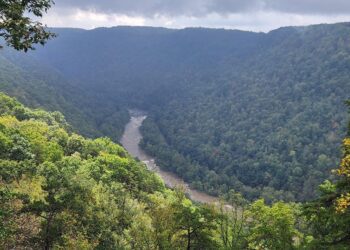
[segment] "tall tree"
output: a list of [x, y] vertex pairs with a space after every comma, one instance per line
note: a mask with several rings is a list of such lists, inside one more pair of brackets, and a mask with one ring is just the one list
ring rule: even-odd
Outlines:
[[217, 220], [219, 227], [219, 232], [222, 243], [224, 249], [242, 249], [246, 248], [247, 226], [247, 218], [245, 214], [248, 203], [242, 196], [241, 194], [234, 191], [235, 190], [230, 190], [226, 196], [222, 197], [228, 202], [222, 202], [220, 208], [220, 213]]
[[216, 228], [215, 221], [216, 216], [215, 211], [211, 207], [201, 206], [195, 206], [190, 200], [186, 198], [183, 192], [178, 192], [177, 190], [176, 197], [177, 200], [174, 206], [175, 211], [174, 216], [175, 220], [177, 223], [177, 232], [176, 234], [179, 240], [181, 246], [186, 246], [186, 250], [197, 249], [217, 249], [218, 247], [217, 243], [214, 237], [213, 233]]
[[54, 2], [51, 0], [0, 0], [0, 37], [4, 38], [7, 45], [19, 50], [27, 51], [29, 49], [34, 49], [33, 45], [38, 43], [43, 45], [50, 38], [55, 35], [54, 34], [46, 30], [43, 24], [28, 17], [27, 13], [40, 18], [47, 12]]
[[264, 200], [260, 199], [253, 203], [247, 215], [250, 219], [249, 225], [250, 229], [250, 234], [248, 237], [250, 249], [294, 249], [299, 241], [301, 236], [296, 227], [296, 208], [286, 203], [280, 202], [275, 203], [271, 207], [265, 204]]
[[[317, 247], [343, 249], [347, 249], [350, 244], [350, 162], [350, 128], [349, 126], [348, 137], [343, 140], [343, 158], [338, 169], [333, 172], [338, 176], [338, 180], [334, 183], [327, 180], [320, 187], [321, 194], [320, 198], [312, 202], [310, 202], [304, 206], [304, 212], [308, 219], [314, 238], [313, 244]], [[350, 101], [346, 102], [350, 107]]]

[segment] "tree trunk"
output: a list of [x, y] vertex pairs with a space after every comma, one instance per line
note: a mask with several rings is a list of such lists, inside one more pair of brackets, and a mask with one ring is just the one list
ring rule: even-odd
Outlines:
[[188, 231], [187, 238], [187, 250], [190, 250], [191, 248], [191, 234], [190, 229], [186, 230]]

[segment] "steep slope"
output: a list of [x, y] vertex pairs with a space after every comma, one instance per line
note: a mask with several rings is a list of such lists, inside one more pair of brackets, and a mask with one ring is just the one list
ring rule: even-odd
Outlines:
[[173, 30], [161, 28], [133, 27], [117, 27], [115, 28], [100, 28], [88, 31], [72, 29], [54, 29], [53, 31], [59, 34], [58, 38], [52, 41], [43, 49], [38, 49], [34, 56], [46, 63], [53, 66], [65, 75], [78, 81], [83, 86], [94, 92], [103, 93], [103, 96], [128, 105], [134, 104], [145, 105], [154, 98], [153, 94], [161, 88], [170, 93], [169, 87], [176, 87], [186, 78], [200, 73], [212, 77], [218, 73], [227, 57], [239, 60], [257, 49], [257, 43], [263, 35], [250, 32], [223, 30], [201, 29], [195, 29]]
[[[82, 88], [74, 84], [74, 81], [68, 79], [55, 69], [34, 58], [32, 52], [25, 55], [10, 49], [2, 49], [0, 55], [0, 90], [8, 94], [17, 98], [28, 106], [36, 108], [39, 107], [49, 110], [57, 110], [64, 113], [74, 130], [90, 137], [97, 137], [103, 135], [107, 135], [116, 140], [121, 136], [124, 126], [128, 120], [128, 115], [126, 109], [123, 109], [105, 99], [102, 106], [94, 97]], [[97, 107], [103, 107], [100, 111]]]
[[[340, 153], [338, 149], [345, 130], [345, 107], [343, 103], [349, 96], [349, 45], [350, 29], [347, 23], [283, 28], [267, 33], [258, 33], [228, 30], [196, 29], [173, 30], [160, 28], [130, 27], [102, 28], [87, 31], [79, 29], [53, 29], [60, 36], [43, 48], [39, 48], [32, 56], [56, 70], [85, 93], [83, 100], [79, 98], [80, 93], [73, 93], [71, 99], [80, 100], [74, 104], [85, 114], [93, 118], [95, 130], [117, 139], [128, 118], [126, 108], [139, 108], [148, 111], [149, 117], [143, 128], [144, 136], [143, 147], [158, 159], [159, 165], [180, 175], [197, 188], [214, 194], [225, 193], [230, 189], [235, 189], [251, 199], [262, 196], [269, 201], [282, 199], [289, 200], [303, 200], [315, 197], [315, 188], [322, 180], [330, 175], [330, 169], [336, 165]], [[117, 133], [112, 135], [114, 125]]]
[[[349, 138], [345, 138], [343, 147], [345, 154], [341, 165], [338, 170], [339, 180], [334, 183], [327, 181], [321, 186], [324, 194], [322, 198], [302, 208], [299, 204], [278, 202], [272, 205], [266, 205], [262, 199], [250, 204], [238, 193], [230, 191], [224, 197], [229, 204], [210, 206], [192, 203], [180, 190], [168, 190], [157, 176], [146, 169], [144, 164], [131, 158], [125, 150], [107, 138], [91, 140], [67, 131], [68, 125], [61, 113], [29, 109], [12, 98], [0, 93], [0, 246], [4, 249], [173, 249], [255, 249], [262, 246], [269, 249], [317, 249], [322, 248], [347, 249], [349, 242], [349, 181]], [[303, 211], [309, 220], [299, 214]]]
[[[246, 197], [254, 198], [261, 195], [268, 200], [282, 199], [293, 200], [305, 200], [315, 196], [315, 187], [330, 174], [330, 169], [335, 166], [340, 153], [338, 147], [345, 133], [346, 119], [346, 110], [344, 102], [349, 96], [350, 61], [349, 46], [350, 28], [346, 23], [337, 25], [323, 25], [310, 27], [281, 29], [268, 34], [269, 39], [279, 41], [272, 43], [227, 74], [205, 85], [203, 89], [196, 88], [193, 92], [187, 91], [182, 98], [173, 99], [168, 105], [154, 111], [153, 121], [149, 121], [144, 129], [145, 139], [143, 145], [149, 152], [159, 157], [164, 166], [174, 169], [197, 187], [215, 193], [219, 190], [225, 192], [231, 187], [244, 193]], [[153, 139], [164, 137], [157, 141]], [[168, 145], [168, 151], [163, 149]], [[173, 157], [177, 152], [179, 157]]]
[[46, 112], [42, 110], [33, 110], [25, 107], [10, 97], [0, 93], [0, 246], [5, 249], [156, 249], [184, 249], [187, 244], [187, 232], [182, 225], [186, 225], [190, 228], [196, 228], [196, 234], [191, 236], [190, 248], [201, 249], [205, 248], [216, 249], [217, 243], [214, 221], [214, 210], [210, 208], [193, 204], [180, 192], [174, 192], [165, 188], [163, 182], [154, 174], [146, 169], [145, 165], [131, 158], [124, 149], [107, 138], [91, 140], [67, 131], [68, 125], [60, 112]]

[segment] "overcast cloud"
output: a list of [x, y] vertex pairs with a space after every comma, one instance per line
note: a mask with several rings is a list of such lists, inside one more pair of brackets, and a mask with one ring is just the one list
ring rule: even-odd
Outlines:
[[298, 25], [305, 25], [317, 23], [332, 23], [337, 22], [350, 21], [350, 0], [55, 0], [56, 4], [49, 12], [43, 21], [50, 26], [59, 27], [70, 27], [93, 28], [103, 26], [130, 25], [136, 25], [159, 26], [172, 28], [195, 27], [207, 27], [241, 29], [259, 31], [267, 31], [281, 26]]

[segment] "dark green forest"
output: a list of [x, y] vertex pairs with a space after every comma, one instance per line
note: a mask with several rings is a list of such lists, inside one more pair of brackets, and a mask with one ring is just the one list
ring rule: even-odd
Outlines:
[[[51, 0], [0, 1], [0, 249], [138, 249], [143, 250], [190, 249], [269, 249], [274, 250], [311, 249], [348, 250], [350, 245], [350, 125], [348, 116], [350, 85], [350, 23], [281, 28], [267, 33], [257, 33], [234, 30], [197, 28], [177, 29], [142, 27], [121, 27], [92, 29], [49, 29], [39, 21], [55, 3]], [[175, 173], [189, 183], [169, 189], [155, 172], [160, 171], [138, 146], [138, 142], [162, 169]], [[217, 197], [193, 199], [189, 186]], [[125, 144], [124, 127], [134, 146]], [[130, 155], [118, 142], [130, 150]]]
[[147, 170], [145, 165], [130, 157], [124, 149], [107, 138], [87, 139], [70, 131], [69, 126], [62, 114], [58, 112], [48, 112], [38, 109], [30, 109], [4, 94], [0, 94], [0, 246], [4, 249], [277, 249], [348, 249], [350, 237], [348, 226], [350, 222], [349, 209], [350, 201], [349, 162], [350, 142], [348, 138], [344, 140], [343, 151], [344, 157], [336, 173], [340, 177], [337, 182], [326, 181], [319, 187], [323, 195], [317, 200], [304, 204], [278, 202], [268, 206], [262, 198], [250, 204], [238, 193], [232, 190], [222, 197], [222, 203], [210, 205], [195, 204], [188, 199], [181, 190], [168, 190], [157, 175]]
[[16, 97], [22, 102], [34, 108], [43, 108], [53, 111], [59, 111], [63, 112], [74, 129], [87, 136], [94, 138], [105, 135], [110, 137], [117, 141], [123, 132], [125, 123], [129, 120], [129, 115], [126, 109], [121, 108], [118, 104], [113, 103], [107, 100], [102, 101], [98, 97], [100, 94], [86, 91], [72, 80], [67, 78], [56, 69], [34, 58], [28, 54], [23, 54], [5, 47], [0, 54], [0, 90], [12, 96]]
[[145, 150], [159, 159], [159, 164], [170, 170], [174, 170], [197, 188], [215, 194], [225, 193], [232, 188], [241, 192], [250, 200], [261, 196], [270, 201], [282, 200], [307, 200], [315, 197], [315, 188], [323, 179], [328, 177], [331, 169], [337, 164], [340, 153], [338, 149], [346, 127], [346, 108], [344, 104], [350, 90], [349, 29], [347, 25], [336, 25], [294, 29], [288, 31], [282, 41], [270, 48], [264, 50], [248, 59], [239, 67], [228, 74], [220, 76], [203, 84], [201, 79], [196, 79], [198, 86], [185, 88], [182, 95], [172, 99], [158, 107], [153, 107], [149, 120], [145, 122], [143, 129], [144, 139], [142, 144]]
[[79, 29], [52, 29], [58, 36], [43, 48], [39, 47], [25, 55], [6, 50], [2, 55], [2, 90], [33, 107], [42, 107], [63, 112], [76, 131], [93, 138], [104, 135], [118, 141], [129, 118], [127, 108], [137, 108], [148, 112], [149, 116], [142, 129], [144, 137], [142, 146], [150, 154], [156, 157], [158, 164], [165, 169], [175, 172], [196, 188], [218, 196], [233, 188], [252, 201], [261, 196], [269, 202], [280, 200], [293, 201], [305, 201], [316, 197], [316, 187], [326, 178], [330, 178], [330, 170], [336, 166], [341, 155], [339, 147], [345, 134], [347, 116], [344, 101], [349, 98], [349, 44], [350, 27], [346, 22], [332, 25], [319, 25], [304, 27], [286, 27], [266, 33], [258, 33], [218, 29], [191, 29], [175, 30], [160, 28], [130, 27], [103, 28], [87, 31]]
[[[157, 163], [163, 168], [175, 172], [196, 188], [215, 195], [220, 195], [232, 189], [242, 193], [246, 198], [252, 200], [262, 196], [269, 202], [281, 200], [292, 201], [304, 201], [317, 197], [316, 187], [326, 178], [330, 178], [330, 170], [336, 166], [341, 155], [339, 148], [346, 129], [347, 115], [344, 103], [349, 97], [349, 48], [350, 27], [348, 23], [282, 28], [266, 33], [259, 33], [219, 29], [190, 29], [176, 30], [160, 28], [132, 27], [101, 28], [88, 31], [80, 29], [52, 29], [59, 36], [42, 48], [38, 48], [24, 57], [49, 66], [62, 80], [48, 86], [64, 99], [55, 109], [62, 111], [76, 130], [90, 137], [105, 135], [117, 142], [129, 117], [127, 108], [137, 108], [148, 112], [148, 117], [142, 129], [144, 137], [142, 145], [145, 150], [157, 159]], [[5, 91], [23, 100], [23, 93]], [[41, 107], [50, 107], [48, 103], [41, 102]], [[50, 101], [49, 92], [43, 93]], [[37, 96], [29, 95], [36, 101]]]

